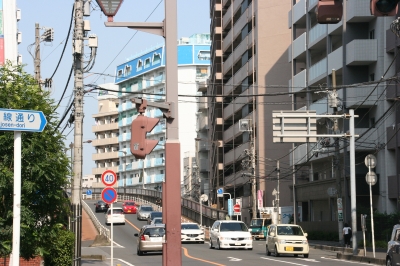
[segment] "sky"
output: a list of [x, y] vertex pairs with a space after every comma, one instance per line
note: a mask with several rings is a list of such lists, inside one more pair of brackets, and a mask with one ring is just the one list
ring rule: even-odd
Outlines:
[[[35, 41], [35, 23], [39, 23], [40, 29], [40, 35], [44, 33], [45, 28], [54, 28], [54, 41], [50, 43], [42, 42], [40, 49], [41, 59], [41, 79], [50, 78], [54, 72], [59, 61], [66, 41], [68, 42], [59, 66], [53, 78], [52, 88], [50, 88], [51, 96], [57, 102], [61, 99], [63, 91], [67, 84], [69, 74], [72, 64], [72, 45], [73, 23], [70, 35], [67, 40], [74, 0], [17, 0], [17, 8], [21, 9], [21, 20], [17, 23], [18, 31], [22, 33], [22, 41], [18, 47], [18, 52], [22, 55], [22, 59], [26, 72], [34, 75], [34, 60], [30, 53], [34, 54], [34, 45], [30, 47]], [[108, 20], [98, 6], [96, 0], [91, 0], [91, 15], [83, 18], [90, 21], [91, 30], [88, 34], [95, 34], [98, 38], [98, 48], [94, 66], [89, 72], [84, 74], [84, 85], [93, 84], [100, 85], [104, 83], [113, 83], [116, 66], [125, 62], [133, 56], [147, 49], [164, 43], [164, 38], [126, 28], [108, 28], [103, 25]], [[177, 0], [178, 8], [178, 38], [190, 36], [197, 33], [209, 33], [210, 25], [209, 0]], [[114, 18], [114, 22], [162, 22], [164, 18], [164, 1], [156, 0], [137, 1], [131, 0], [125, 0]], [[91, 129], [95, 122], [92, 116], [97, 110], [97, 103], [96, 94], [92, 93], [84, 96], [84, 118], [83, 141], [93, 140], [95, 136]], [[83, 143], [83, 175], [91, 174], [92, 170], [95, 166], [92, 156], [95, 150], [90, 143]], [[73, 94], [73, 75], [72, 75], [65, 94], [58, 109], [59, 117], [64, 113]], [[74, 141], [73, 136], [73, 126], [64, 130], [66, 148]], [[86, 46], [84, 60], [89, 60], [90, 48]], [[67, 150], [67, 156], [70, 156], [71, 152]], [[64, 129], [65, 121], [60, 128]]]

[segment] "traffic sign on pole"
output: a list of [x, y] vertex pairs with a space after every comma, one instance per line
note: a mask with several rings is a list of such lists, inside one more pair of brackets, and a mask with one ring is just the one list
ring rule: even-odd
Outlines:
[[106, 186], [112, 186], [116, 183], [117, 179], [117, 176], [115, 172], [111, 170], [107, 170], [105, 171], [104, 171], [101, 177], [102, 183]]
[[7, 109], [0, 109], [0, 131], [21, 131], [38, 132], [42, 132], [47, 123], [46, 117], [44, 115], [42, 111], [27, 110]]
[[223, 197], [224, 190], [222, 189], [224, 188], [220, 188], [218, 189], [217, 190], [217, 197]]
[[109, 204], [111, 204], [116, 201], [117, 197], [117, 193], [115, 189], [112, 187], [107, 187], [103, 189], [101, 194], [102, 196], [103, 201]]
[[241, 215], [241, 206], [239, 204], [235, 204], [233, 207], [233, 208], [234, 213], [232, 214], [237, 215]]

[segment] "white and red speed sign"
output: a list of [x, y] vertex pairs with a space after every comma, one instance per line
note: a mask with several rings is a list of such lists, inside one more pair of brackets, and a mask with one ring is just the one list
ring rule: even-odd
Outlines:
[[112, 186], [116, 183], [117, 179], [117, 176], [115, 172], [111, 170], [107, 170], [103, 172], [101, 178], [102, 181], [105, 186]]

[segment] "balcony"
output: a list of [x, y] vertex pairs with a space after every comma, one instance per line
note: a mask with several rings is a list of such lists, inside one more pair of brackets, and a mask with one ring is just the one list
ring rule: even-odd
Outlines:
[[157, 174], [155, 175], [154, 176], [154, 183], [160, 182], [164, 182], [165, 180], [165, 174]]
[[208, 101], [207, 97], [200, 97], [198, 98], [197, 109], [199, 110], [203, 110], [208, 108]]
[[[302, 60], [300, 61], [305, 61], [305, 53], [307, 49], [306, 38], [307, 34], [305, 31], [304, 33], [294, 40], [292, 45], [293, 45], [293, 55], [290, 54], [289, 62], [293, 61], [291, 60], [294, 59], [298, 59], [300, 56]], [[291, 53], [292, 51], [291, 46], [289, 49], [289, 53]]]
[[[320, 41], [324, 39], [327, 35], [327, 29], [328, 29], [326, 24], [317, 24], [309, 30], [309, 48], [311, 48], [317, 44], [320, 44]], [[325, 46], [321, 48], [325, 49]]]
[[377, 39], [360, 39], [358, 40], [354, 40], [347, 44], [346, 49], [347, 49], [346, 54], [346, 65], [352, 66], [357, 65], [368, 65], [373, 63], [377, 61]]
[[209, 159], [207, 158], [203, 159], [199, 159], [200, 162], [199, 169], [200, 172], [208, 172], [209, 170]]
[[96, 168], [92, 168], [92, 174], [97, 175], [101, 175], [104, 171], [108, 170], [112, 170], [116, 173], [120, 172], [118, 170], [118, 166], [112, 166], [114, 167], [110, 167]]
[[232, 187], [239, 186], [249, 181], [249, 177], [247, 176], [243, 176], [243, 173], [249, 173], [246, 171], [247, 172], [241, 171], [240, 171], [227, 176], [226, 175], [224, 182], [226, 187]]
[[328, 98], [326, 97], [313, 102], [309, 107], [309, 110], [315, 110], [317, 115], [321, 115], [330, 113], [331, 115], [333, 112], [333, 108], [329, 107], [328, 104]]
[[223, 52], [224, 52], [232, 45], [233, 39], [233, 31], [231, 28], [228, 34], [227, 34], [225, 38], [223, 38], [222, 47]]
[[308, 11], [311, 11], [313, 8], [317, 6], [318, 0], [309, 0], [308, 3]]
[[306, 0], [300, 0], [293, 6], [292, 13], [293, 11], [292, 17], [293, 17], [292, 21], [292, 25], [295, 24], [301, 24], [305, 23], [306, 15]]
[[341, 30], [337, 30], [339, 29], [343, 26], [343, 22], [342, 19], [339, 23], [333, 24], [328, 24], [328, 34], [331, 35], [341, 35], [342, 33], [342, 31]]
[[249, 35], [247, 35], [235, 49], [233, 53], [233, 62], [235, 63], [242, 58], [243, 55], [248, 49]]
[[111, 137], [113, 138], [108, 138], [96, 139], [92, 141], [92, 146], [102, 146], [107, 145], [118, 144], [118, 137]]
[[240, 94], [240, 97], [238, 97], [235, 99], [226, 107], [224, 109], [223, 116], [224, 114], [224, 119], [226, 119], [234, 114], [238, 111], [242, 109], [244, 105], [251, 101], [252, 99], [252, 97], [245, 97], [246, 95], [251, 94], [253, 86], [250, 90], [250, 87]]
[[321, 79], [325, 76], [327, 75], [327, 59], [326, 57], [313, 65], [309, 68], [309, 85], [310, 85], [317, 81]]
[[201, 131], [206, 130], [209, 128], [208, 125], [208, 117], [206, 116], [199, 116], [198, 120], [198, 124], [197, 131]]
[[225, 29], [227, 25], [231, 22], [232, 18], [232, 8], [233, 8], [231, 4], [223, 17], [223, 22], [222, 24], [224, 29]]
[[[379, 91], [383, 91], [383, 90], [382, 86], [378, 87], [374, 90], [374, 89], [376, 85], [371, 85], [369, 86], [364, 86], [360, 87], [348, 88], [346, 90], [346, 108], [356, 108], [360, 106], [362, 104], [363, 107], [371, 107], [377, 105], [378, 97], [379, 97], [378, 92]], [[371, 91], [373, 93], [370, 95]]]
[[337, 70], [342, 69], [343, 65], [343, 47], [341, 47], [332, 52], [328, 55], [328, 72], [331, 72], [333, 68], [334, 69]]
[[100, 132], [107, 131], [118, 130], [118, 123], [108, 123], [110, 124], [105, 124], [92, 126], [92, 132]]
[[233, 63], [233, 54], [232, 52], [224, 63], [223, 72], [224, 76], [228, 71], [232, 71]]
[[293, 77], [293, 86], [292, 88], [291, 79], [289, 82], [289, 92], [298, 92], [306, 88], [307, 87], [306, 80], [307, 71], [305, 68], [304, 70], [300, 72]]
[[248, 63], [250, 62], [248, 62], [242, 66], [233, 76], [233, 84], [241, 84], [244, 79], [248, 76]]
[[236, 22], [233, 27], [233, 38], [235, 39], [242, 31], [244, 27], [248, 22], [250, 19], [251, 21], [251, 14], [249, 19], [248, 10], [246, 10]]
[[98, 153], [92, 154], [92, 160], [95, 161], [109, 159], [117, 159], [118, 157], [118, 152], [105, 152], [103, 153]]
[[374, 17], [370, 12], [370, 1], [360, 0], [350, 0], [352, 1], [347, 1], [347, 8], [346, 12], [347, 22], [351, 23], [368, 22], [374, 19]]
[[393, 101], [398, 99], [396, 98], [400, 98], [400, 85], [397, 83], [393, 84], [388, 84], [388, 86], [386, 90], [386, 99]]
[[224, 86], [224, 95], [228, 95], [232, 92], [233, 88], [233, 78], [234, 77], [230, 78], [226, 84]]
[[224, 163], [227, 165], [232, 163], [238, 159], [239, 157], [243, 156], [244, 150], [249, 149], [250, 149], [250, 142], [245, 142], [247, 143], [242, 144], [235, 148], [231, 150], [227, 153], [224, 156]]

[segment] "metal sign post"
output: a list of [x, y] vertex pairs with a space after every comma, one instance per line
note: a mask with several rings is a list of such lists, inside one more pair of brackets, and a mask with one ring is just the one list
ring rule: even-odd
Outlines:
[[372, 190], [371, 186], [376, 184], [377, 180], [377, 176], [376, 176], [375, 172], [371, 171], [372, 168], [375, 168], [376, 164], [376, 158], [374, 155], [370, 154], [366, 156], [365, 161], [365, 165], [368, 167], [369, 171], [366, 176], [366, 181], [369, 185], [370, 199], [371, 221], [372, 244], [373, 250], [373, 256], [375, 259], [375, 250], [374, 231], [374, 225], [373, 214], [372, 195]]
[[21, 212], [21, 150], [22, 144], [21, 135], [21, 131], [36, 132], [42, 132], [47, 123], [47, 121], [42, 111], [8, 109], [0, 109], [0, 131], [14, 131], [14, 182], [13, 215], [13, 230], [12, 251], [10, 265], [15, 266], [19, 266], [20, 242], [20, 234]]

